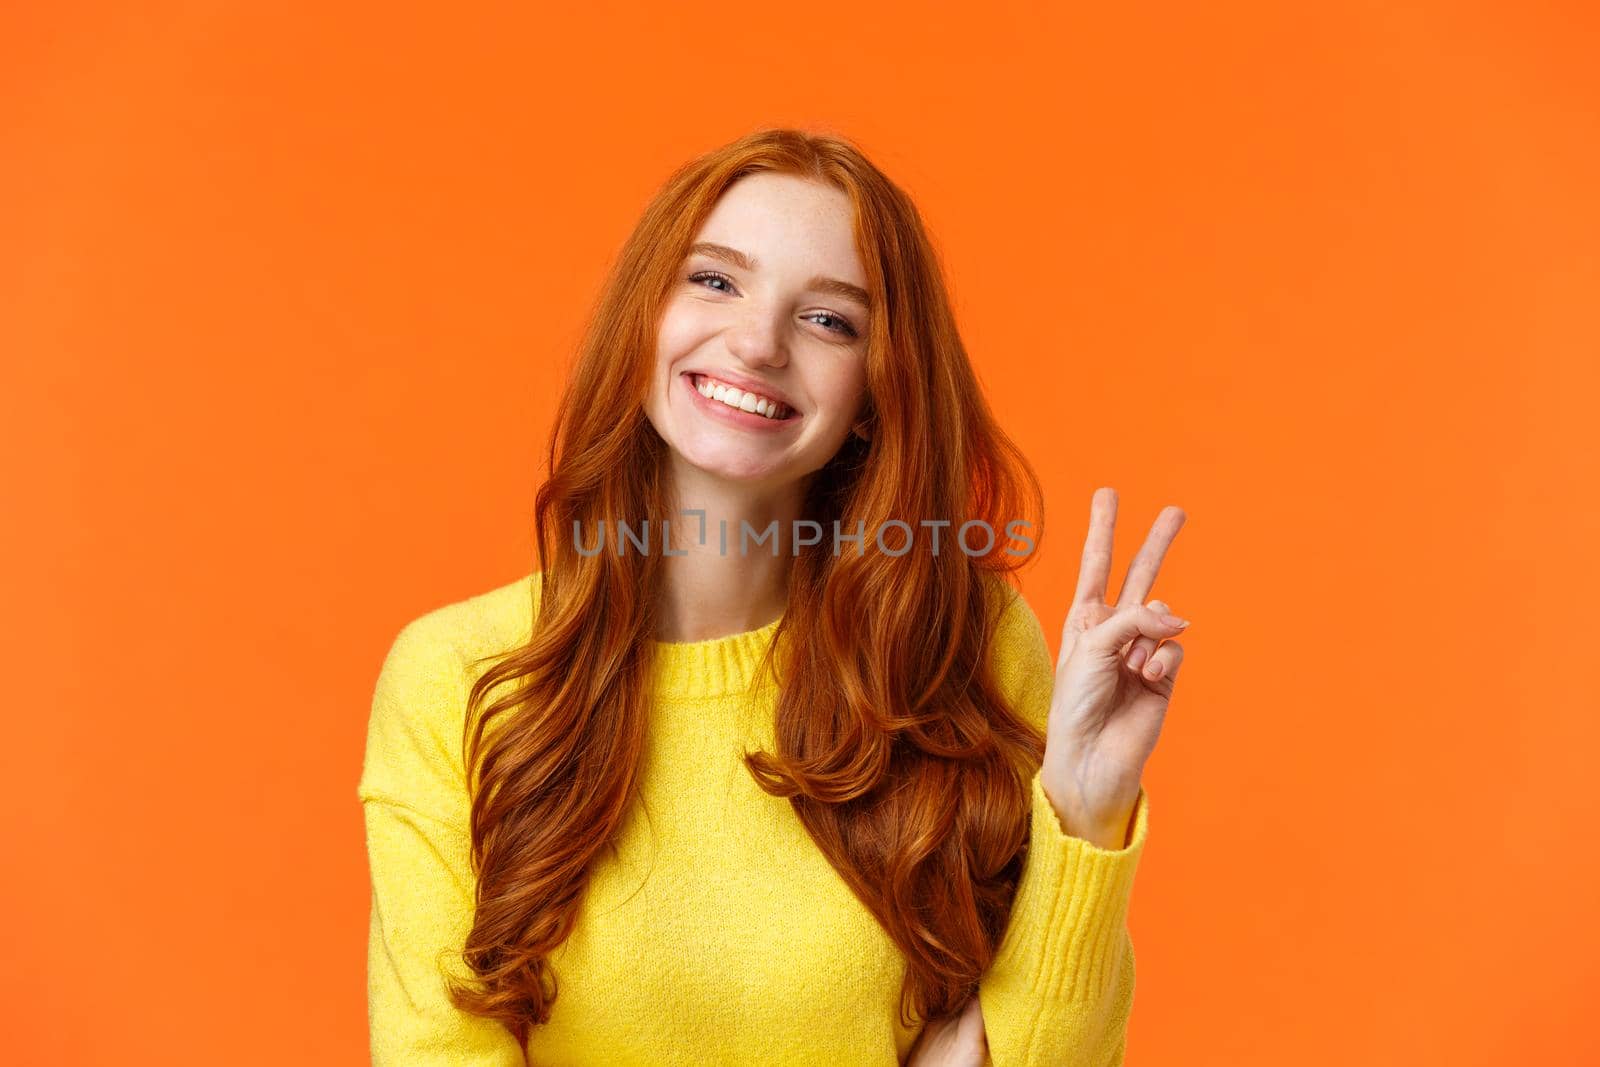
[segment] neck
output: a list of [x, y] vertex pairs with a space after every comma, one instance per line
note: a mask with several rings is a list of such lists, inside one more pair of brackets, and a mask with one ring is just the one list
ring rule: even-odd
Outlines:
[[[674, 642], [702, 641], [757, 629], [776, 619], [786, 608], [788, 576], [793, 557], [793, 520], [799, 518], [802, 487], [798, 484], [775, 490], [763, 490], [714, 478], [694, 469], [687, 471], [673, 470], [671, 530], [673, 554], [662, 559], [662, 582], [658, 591], [656, 640]], [[759, 545], [753, 540], [775, 521], [777, 530]], [[703, 537], [700, 517], [683, 511], [704, 511]], [[746, 525], [751, 533], [741, 546], [741, 533]]]

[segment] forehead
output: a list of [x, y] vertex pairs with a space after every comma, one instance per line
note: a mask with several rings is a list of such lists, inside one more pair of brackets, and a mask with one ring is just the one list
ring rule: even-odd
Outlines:
[[852, 202], [845, 192], [833, 186], [785, 174], [759, 173], [743, 177], [723, 192], [694, 239], [735, 248], [756, 260], [764, 271], [806, 274], [821, 272], [864, 288], [867, 281], [856, 249]]

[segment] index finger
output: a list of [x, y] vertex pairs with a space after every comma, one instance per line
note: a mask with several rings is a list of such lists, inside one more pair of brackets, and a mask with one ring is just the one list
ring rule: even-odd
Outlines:
[[1129, 604], [1142, 605], [1150, 592], [1168, 549], [1186, 520], [1186, 513], [1175, 505], [1164, 508], [1153, 525], [1142, 547], [1130, 565], [1117, 601], [1118, 609]]

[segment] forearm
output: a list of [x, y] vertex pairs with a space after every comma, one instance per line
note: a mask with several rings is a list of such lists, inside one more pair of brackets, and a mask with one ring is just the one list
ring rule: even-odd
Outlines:
[[987, 1041], [995, 1067], [1019, 1067], [1036, 1064], [1102, 1065], [1118, 1063], [1133, 998], [1133, 955], [1126, 915], [1137, 863], [1148, 831], [1147, 797], [1136, 801], [1132, 838], [1124, 848], [1108, 848], [1066, 832], [1044, 789], [1042, 775], [1036, 777], [1030, 852], [1005, 937], [980, 986]]

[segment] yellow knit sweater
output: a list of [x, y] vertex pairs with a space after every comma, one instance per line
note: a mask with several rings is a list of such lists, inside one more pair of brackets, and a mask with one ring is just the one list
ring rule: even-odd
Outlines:
[[[652, 716], [641, 785], [650, 817], [626, 820], [613, 857], [602, 852], [572, 935], [548, 958], [560, 985], [549, 1024], [534, 1028], [526, 1050], [499, 1024], [455, 1010], [447, 998], [442, 972], [469, 977], [457, 953], [470, 926], [474, 899], [462, 741], [471, 659], [527, 639], [537, 601], [538, 574], [421, 615], [398, 632], [377, 680], [360, 783], [372, 888], [367, 975], [372, 1062], [378, 1066], [603, 1067], [743, 1064], [889, 1066], [903, 1062], [916, 1035], [897, 1021], [904, 958], [807, 835], [788, 802], [761, 792], [739, 759], [743, 747], [772, 750], [776, 690], [754, 671], [778, 624], [716, 639], [654, 645]], [[1108, 851], [1064, 832], [1035, 775], [1032, 780], [1031, 843], [1007, 932], [979, 991], [993, 1067], [1121, 1064], [1136, 967], [1126, 920], [1136, 870], [1147, 835], [1148, 798], [1139, 794], [1127, 847]], [[1043, 731], [1055, 672], [1038, 617], [1018, 595], [1000, 618], [992, 649], [1005, 693]]]

